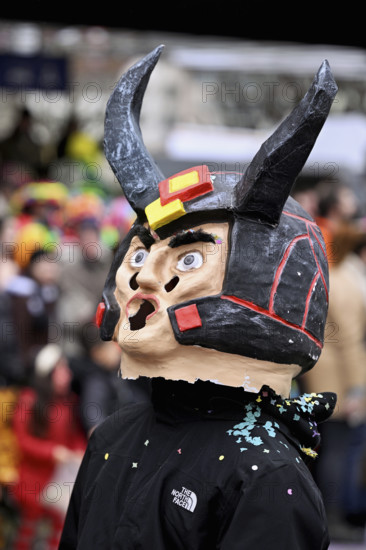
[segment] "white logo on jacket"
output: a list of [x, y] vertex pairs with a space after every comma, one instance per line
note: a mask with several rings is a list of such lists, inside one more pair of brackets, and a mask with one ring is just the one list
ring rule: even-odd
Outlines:
[[182, 486], [181, 492], [175, 489], [172, 490], [173, 502], [175, 504], [193, 513], [196, 507], [197, 503], [197, 498], [196, 494], [192, 491]]

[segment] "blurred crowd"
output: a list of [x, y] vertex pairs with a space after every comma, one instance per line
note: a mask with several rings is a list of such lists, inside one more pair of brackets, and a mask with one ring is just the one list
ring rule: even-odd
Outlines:
[[[96, 319], [96, 312], [113, 255], [119, 242], [128, 230], [135, 217], [116, 182], [115, 191], [103, 181], [104, 168], [100, 145], [72, 119], [65, 124], [65, 132], [52, 147], [39, 145], [33, 136], [34, 116], [26, 109], [21, 109], [13, 132], [0, 143], [0, 230], [1, 234], [0, 299], [1, 332], [0, 345], [0, 547], [17, 550], [57, 548], [67, 504], [78, 467], [89, 437], [95, 427], [117, 408], [127, 401], [146, 398], [145, 389], [119, 379], [120, 349], [116, 343], [100, 341]], [[59, 175], [66, 174], [65, 178], [54, 179], [55, 166]]]
[[[0, 358], [0, 547], [18, 550], [36, 548], [53, 549], [57, 547], [70, 491], [88, 439], [94, 428], [124, 402], [149, 398], [149, 388], [119, 379], [120, 350], [116, 343], [100, 341], [95, 315], [114, 251], [134, 220], [134, 214], [118, 187], [104, 182], [102, 146], [80, 128], [75, 118], [65, 122], [64, 132], [57, 143], [41, 147], [32, 136], [33, 117], [28, 110], [22, 108], [13, 132], [0, 143], [0, 224], [2, 256], [0, 266], [0, 309], [1, 323]], [[293, 195], [319, 224], [324, 236], [330, 271], [329, 309], [323, 353], [316, 367], [296, 381], [295, 390], [310, 392], [333, 391], [338, 395], [337, 409], [331, 420], [320, 426], [322, 444], [311, 470], [324, 498], [332, 537], [349, 541], [361, 536], [366, 524], [366, 219], [350, 186], [337, 180], [321, 180], [306, 188], [296, 187]]]

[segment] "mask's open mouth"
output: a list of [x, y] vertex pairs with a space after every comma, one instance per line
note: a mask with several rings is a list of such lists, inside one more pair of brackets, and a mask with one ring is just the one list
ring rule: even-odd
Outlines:
[[138, 293], [128, 302], [126, 308], [126, 312], [130, 325], [130, 330], [134, 331], [142, 329], [146, 325], [146, 321], [152, 317], [159, 309], [159, 303], [157, 299], [154, 295], [144, 295]]

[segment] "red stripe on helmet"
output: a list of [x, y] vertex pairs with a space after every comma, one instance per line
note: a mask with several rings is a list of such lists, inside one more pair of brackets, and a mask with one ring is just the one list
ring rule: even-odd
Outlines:
[[230, 301], [247, 308], [260, 314], [270, 318], [297, 331], [302, 333], [310, 339], [322, 350], [323, 344], [309, 332], [305, 329], [293, 323], [291, 323], [280, 317], [273, 312], [271, 312], [253, 303], [239, 298], [235, 296], [222, 295], [221, 298], [222, 299]]

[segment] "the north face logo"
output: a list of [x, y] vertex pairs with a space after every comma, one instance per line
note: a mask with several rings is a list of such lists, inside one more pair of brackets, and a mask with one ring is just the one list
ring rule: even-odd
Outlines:
[[182, 486], [181, 492], [175, 489], [172, 490], [173, 502], [175, 504], [193, 513], [197, 504], [197, 498], [196, 494], [192, 491]]

